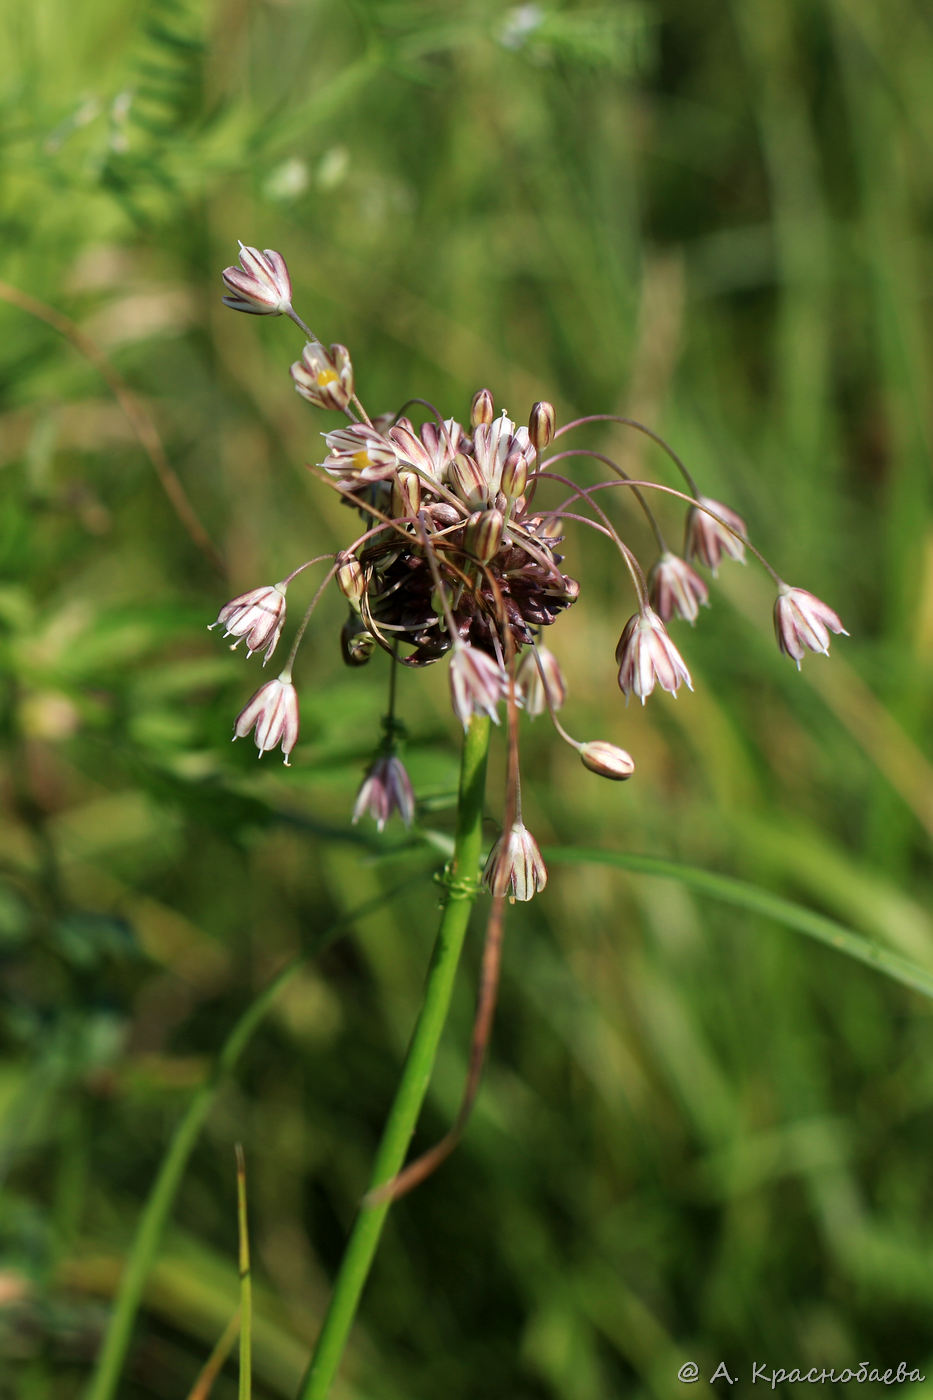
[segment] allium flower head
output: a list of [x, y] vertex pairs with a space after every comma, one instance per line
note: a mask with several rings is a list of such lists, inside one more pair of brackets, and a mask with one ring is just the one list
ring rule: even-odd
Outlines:
[[277, 251], [267, 249], [261, 252], [257, 249], [240, 243], [240, 268], [228, 267], [222, 272], [222, 278], [231, 295], [223, 297], [224, 304], [232, 309], [258, 315], [278, 315], [291, 309], [291, 282], [285, 261]]
[[297, 741], [299, 730], [299, 710], [296, 690], [291, 682], [290, 671], [286, 668], [277, 679], [268, 682], [257, 691], [238, 716], [234, 728], [234, 739], [245, 737], [250, 731], [255, 729], [254, 740], [261, 755], [281, 744], [285, 765], [289, 766], [289, 756]]
[[660, 617], [649, 607], [645, 607], [628, 620], [616, 648], [616, 659], [619, 664], [618, 685], [626, 697], [633, 693], [644, 702], [657, 685], [675, 696], [682, 681], [692, 690], [692, 682], [686, 665], [670, 638]]
[[684, 553], [688, 559], [695, 559], [710, 568], [715, 577], [722, 555], [744, 563], [745, 551], [743, 539], [747, 534], [747, 528], [743, 519], [728, 507], [708, 497], [699, 496], [696, 504], [690, 508], [687, 518]]
[[376, 759], [368, 771], [358, 792], [352, 819], [355, 825], [365, 813], [373, 818], [380, 833], [393, 812], [398, 812], [405, 826], [409, 827], [414, 817], [415, 801], [413, 789], [407, 772], [401, 760], [393, 755], [382, 755]]
[[674, 615], [694, 624], [699, 614], [700, 606], [708, 606], [708, 588], [697, 572], [683, 559], [666, 550], [653, 566], [648, 576], [649, 597], [653, 608], [666, 624]]
[[790, 587], [782, 583], [774, 607], [774, 628], [780, 650], [795, 661], [798, 669], [806, 650], [830, 655], [830, 633], [848, 635], [838, 615], [827, 605], [814, 595], [802, 589]]
[[547, 870], [536, 841], [520, 820], [514, 823], [508, 832], [503, 832], [491, 850], [484, 869], [483, 881], [493, 895], [509, 894], [510, 902], [527, 902], [547, 885]]
[[234, 599], [222, 608], [216, 621], [209, 626], [209, 630], [221, 625], [225, 627], [224, 638], [232, 636], [237, 638], [231, 649], [235, 650], [241, 640], [246, 640], [248, 656], [265, 649], [264, 665], [269, 660], [279, 640], [286, 616], [285, 584], [278, 584], [254, 589]]

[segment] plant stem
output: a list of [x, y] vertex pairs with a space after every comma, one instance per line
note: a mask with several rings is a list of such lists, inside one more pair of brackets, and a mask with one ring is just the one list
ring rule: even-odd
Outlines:
[[[402, 1166], [427, 1091], [452, 994], [454, 978], [477, 889], [476, 878], [482, 838], [482, 816], [490, 727], [488, 716], [472, 716], [462, 751], [455, 847], [449, 871], [449, 896], [444, 908], [425, 987], [424, 997], [395, 1097], [374, 1162], [369, 1187], [370, 1192], [396, 1176]], [[298, 1400], [325, 1400], [340, 1363], [391, 1202], [361, 1205], [350, 1234], [315, 1350], [298, 1394]]]

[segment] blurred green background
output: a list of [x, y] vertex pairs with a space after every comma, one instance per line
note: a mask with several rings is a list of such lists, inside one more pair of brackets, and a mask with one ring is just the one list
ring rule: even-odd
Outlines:
[[[696, 633], [677, 628], [697, 692], [624, 708], [612, 651], [633, 599], [611, 548], [571, 537], [566, 563], [584, 595], [547, 637], [571, 680], [567, 726], [632, 750], [637, 777], [622, 788], [588, 775], [542, 720], [524, 733], [525, 817], [540, 841], [652, 854], [735, 875], [841, 919], [884, 945], [932, 967], [929, 734], [933, 582], [929, 479], [933, 26], [921, 0], [771, 0], [443, 5], [440, 0], [199, 4], [197, 0], [38, 0], [0, 15], [1, 738], [0, 1391], [3, 1400], [70, 1400], [83, 1394], [123, 1259], [167, 1142], [235, 1020], [280, 966], [364, 900], [387, 899], [309, 962], [275, 1003], [217, 1096], [190, 1160], [138, 1321], [120, 1400], [185, 1396], [237, 1304], [234, 1141], [247, 1148], [256, 1305], [256, 1397], [294, 1396], [394, 1086], [417, 1007], [438, 911], [432, 849], [348, 822], [384, 706], [385, 658], [352, 673], [339, 660], [340, 599], [324, 601], [297, 667], [304, 730], [290, 771], [228, 735], [260, 672], [203, 630], [224, 601], [350, 539], [351, 518], [306, 470], [332, 421], [297, 398], [286, 372], [302, 341], [292, 325], [226, 312], [219, 277], [241, 238], [289, 259], [298, 307], [323, 339], [347, 343], [369, 411], [391, 410], [415, 393], [462, 417], [480, 384], [521, 422], [534, 398], [553, 398], [560, 418], [604, 410], [637, 415], [668, 436], [710, 494], [733, 505], [784, 576], [838, 607], [852, 635], [797, 671], [774, 647], [765, 575], [725, 565]], [[675, 1373], [686, 1359], [750, 1380], [751, 1367], [907, 1365], [933, 1374], [933, 1038], [929, 1002], [840, 955], [670, 881], [555, 860], [547, 893], [509, 915], [501, 1002], [483, 1091], [465, 1142], [443, 1170], [393, 1211], [336, 1393], [345, 1400], [592, 1400], [683, 1394]], [[429, 827], [450, 831], [458, 746], [442, 666], [400, 678], [408, 762]], [[453, 1119], [465, 1070], [483, 919], [478, 915], [416, 1146], [429, 1146]], [[225, 565], [226, 579], [181, 528], [138, 436], [149, 422]], [[652, 444], [614, 428], [580, 439], [674, 485]], [[125, 389], [123, 407], [97, 365], [8, 288], [52, 306], [89, 336]], [[651, 563], [644, 523], [618, 503], [627, 539]], [[501, 746], [489, 777], [490, 841], [500, 807]], [[237, 1393], [232, 1362], [213, 1389], [219, 1400]], [[681, 510], [661, 505], [674, 541]]]

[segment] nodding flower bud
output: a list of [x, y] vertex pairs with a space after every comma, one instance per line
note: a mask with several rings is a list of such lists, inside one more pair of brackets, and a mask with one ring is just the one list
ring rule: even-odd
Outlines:
[[566, 684], [557, 659], [549, 649], [540, 644], [522, 654], [516, 670], [516, 685], [520, 702], [531, 719], [538, 717], [548, 709], [556, 711], [562, 707], [566, 697]]
[[715, 577], [723, 554], [739, 562], [744, 562], [745, 553], [744, 538], [747, 534], [747, 528], [743, 519], [729, 507], [707, 497], [699, 495], [696, 505], [692, 506], [687, 515], [684, 553], [688, 559], [695, 559], [710, 568]]
[[232, 309], [258, 315], [278, 315], [291, 310], [291, 285], [287, 266], [279, 253], [269, 249], [262, 251], [240, 243], [240, 268], [228, 267], [222, 272], [222, 279], [231, 295], [223, 297], [223, 303]]
[[674, 696], [682, 682], [692, 691], [692, 683], [689, 672], [680, 654], [671, 640], [661, 619], [651, 608], [646, 606], [627, 622], [616, 649], [616, 660], [619, 664], [618, 685], [627, 699], [632, 692], [644, 703], [657, 684]]
[[505, 519], [501, 511], [494, 509], [483, 511], [478, 511], [471, 515], [467, 523], [464, 534], [464, 546], [467, 552], [474, 556], [481, 564], [486, 564], [498, 554], [502, 542]]
[[474, 713], [487, 713], [495, 723], [499, 723], [497, 708], [499, 701], [506, 695], [508, 687], [506, 674], [500, 663], [491, 656], [466, 643], [455, 642], [449, 672], [452, 706], [455, 714], [466, 730]]
[[482, 505], [487, 500], [487, 481], [478, 463], [471, 457], [459, 451], [454, 457], [448, 469], [448, 481], [453, 491], [464, 503], [473, 508]]
[[556, 417], [553, 405], [545, 400], [533, 404], [529, 419], [529, 437], [532, 445], [538, 455], [547, 447], [554, 438], [556, 425]]
[[241, 738], [253, 730], [256, 745], [261, 755], [281, 744], [285, 765], [289, 766], [289, 756], [297, 741], [299, 730], [299, 716], [297, 694], [291, 682], [290, 670], [287, 666], [277, 679], [266, 683], [251, 699], [235, 721], [234, 739]]
[[528, 462], [526, 454], [520, 450], [516, 450], [509, 453], [503, 465], [500, 483], [500, 491], [509, 503], [515, 502], [524, 494], [528, 478]]
[[357, 609], [365, 591], [365, 583], [363, 569], [359, 561], [351, 551], [341, 551], [335, 556], [336, 570], [336, 579], [339, 589], [353, 606]]
[[666, 624], [674, 615], [694, 624], [699, 614], [699, 607], [708, 605], [708, 589], [704, 581], [687, 562], [669, 551], [665, 551], [653, 566], [648, 576], [649, 595], [652, 606]]
[[421, 480], [416, 472], [402, 467], [396, 474], [392, 482], [392, 513], [395, 518], [416, 517], [420, 509], [422, 494]]
[[285, 621], [286, 607], [285, 592], [287, 584], [281, 584], [256, 588], [234, 599], [222, 608], [216, 621], [209, 625], [209, 630], [220, 625], [225, 626], [224, 637], [237, 637], [230, 650], [235, 650], [241, 640], [246, 639], [247, 655], [265, 649], [264, 665], [270, 658], [278, 642]]
[[509, 902], [527, 902], [547, 884], [547, 870], [536, 841], [521, 821], [516, 821], [509, 832], [502, 834], [491, 850], [484, 870], [483, 879], [486, 886], [495, 897], [509, 894]]
[[301, 360], [292, 364], [290, 370], [297, 392], [310, 402], [323, 409], [342, 410], [346, 409], [353, 395], [354, 388], [353, 369], [348, 350], [343, 345], [333, 344], [328, 353], [319, 342], [313, 341], [304, 345]]
[[495, 411], [493, 395], [487, 388], [482, 388], [474, 394], [471, 404], [471, 425], [474, 429], [481, 424], [491, 424], [495, 415]]
[[581, 759], [585, 767], [597, 774], [616, 781], [626, 780], [633, 774], [635, 766], [632, 758], [626, 751], [605, 741], [592, 741], [582, 745], [579, 750]]
[[830, 648], [829, 633], [848, 635], [838, 615], [826, 604], [814, 595], [800, 588], [792, 588], [781, 582], [773, 614], [776, 638], [781, 651], [795, 661], [798, 669], [806, 649], [829, 656]]
[[351, 611], [342, 627], [340, 637], [341, 652], [344, 663], [351, 667], [359, 667], [365, 665], [370, 659], [376, 644], [374, 636], [360, 624], [360, 620], [356, 612]]
[[393, 812], [397, 812], [407, 828], [411, 825], [415, 811], [415, 799], [410, 778], [400, 759], [393, 755], [384, 755], [377, 758], [370, 767], [358, 792], [352, 819], [355, 825], [365, 813], [373, 818], [380, 833]]

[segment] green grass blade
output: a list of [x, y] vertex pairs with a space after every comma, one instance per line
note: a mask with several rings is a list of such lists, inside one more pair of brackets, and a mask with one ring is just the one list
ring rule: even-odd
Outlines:
[[553, 847], [546, 850], [546, 858], [557, 863], [600, 864], [677, 881], [696, 891], [769, 919], [826, 945], [933, 999], [933, 972], [903, 956], [875, 943], [844, 925], [766, 890], [733, 878], [656, 857], [573, 847]]
[[195, 1095], [176, 1128], [146, 1202], [127, 1259], [96, 1366], [84, 1394], [84, 1400], [114, 1400], [147, 1276], [152, 1266], [185, 1166], [221, 1087], [276, 997], [310, 957], [321, 951], [337, 934], [367, 914], [381, 909], [401, 890], [410, 887], [410, 880], [385, 893], [374, 897], [340, 918], [316, 940], [313, 947], [286, 965], [240, 1016], [219, 1053], [213, 1071]]
[[238, 1265], [240, 1281], [240, 1328], [238, 1400], [251, 1400], [252, 1359], [251, 1354], [252, 1330], [252, 1297], [247, 1207], [245, 1154], [242, 1145], [238, 1143], [236, 1149], [238, 1241]]

